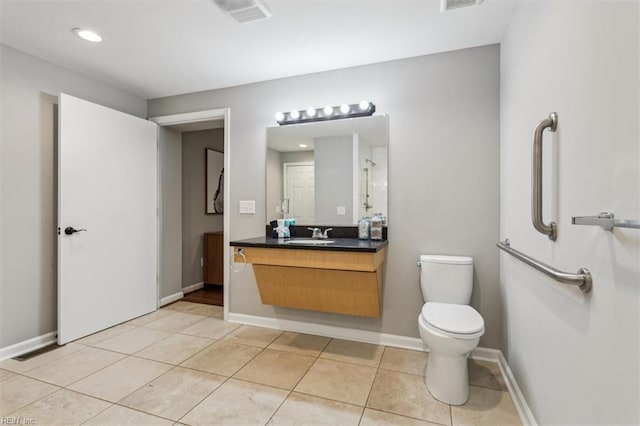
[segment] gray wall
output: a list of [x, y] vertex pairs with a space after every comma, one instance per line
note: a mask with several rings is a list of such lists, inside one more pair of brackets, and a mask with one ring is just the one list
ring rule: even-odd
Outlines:
[[[499, 46], [489, 46], [246, 85], [152, 100], [147, 103], [151, 116], [156, 116], [225, 107], [230, 107], [230, 207], [230, 239], [235, 240], [263, 235], [265, 222], [265, 127], [274, 125], [274, 112], [290, 110], [291, 106], [334, 105], [366, 99], [374, 100], [379, 113], [389, 113], [389, 248], [387, 260], [383, 315], [380, 320], [284, 309], [261, 304], [252, 269], [230, 274], [230, 312], [304, 321], [418, 337], [417, 317], [422, 305], [416, 261], [420, 253], [442, 253], [474, 256], [475, 262], [475, 280], [472, 304], [481, 311], [486, 323], [486, 332], [480, 345], [496, 348], [502, 347], [502, 305], [499, 289], [497, 241], [499, 221]], [[256, 215], [239, 215], [238, 201], [256, 199]]]
[[280, 212], [280, 200], [284, 199], [283, 192], [283, 178], [282, 153], [272, 149], [267, 149], [266, 166], [266, 206], [268, 222], [284, 217]]
[[[315, 216], [317, 224], [338, 225], [348, 226], [353, 224], [353, 139], [352, 135], [314, 138], [315, 176]], [[345, 207], [345, 215], [337, 215], [337, 206]]]
[[146, 100], [101, 82], [2, 45], [0, 49], [2, 104], [0, 190], [0, 347], [4, 347], [57, 330], [57, 266], [56, 249], [57, 245], [56, 186], [56, 133], [54, 116], [58, 94], [62, 92], [141, 117], [146, 117]]
[[182, 134], [178, 131], [165, 127], [160, 127], [159, 133], [160, 137], [160, 149], [161, 177], [162, 181], [160, 197], [161, 211], [161, 257], [160, 261], [161, 271], [160, 297], [162, 298], [173, 295], [182, 291], [182, 186]]
[[222, 152], [224, 148], [224, 129], [215, 129], [182, 133], [182, 287], [184, 287], [203, 282], [203, 269], [200, 262], [204, 254], [204, 233], [223, 230], [223, 215], [218, 214], [214, 215], [205, 214], [205, 189], [206, 185], [205, 160], [205, 149], [210, 148]]
[[[638, 2], [522, 2], [516, 9], [502, 45], [501, 84], [501, 237], [510, 239], [515, 248], [558, 268], [572, 272], [583, 266], [590, 270], [594, 280], [592, 293], [585, 298], [576, 288], [566, 288], [505, 254], [501, 258], [501, 283], [505, 308], [508, 362], [539, 425], [640, 425], [640, 314], [640, 231], [632, 229], [619, 229], [609, 232], [597, 227], [571, 226], [571, 216], [596, 214], [610, 209], [619, 218], [639, 219], [640, 215], [640, 88], [639, 49], [640, 8]], [[545, 135], [545, 149], [550, 155], [546, 170], [545, 204], [551, 208], [544, 220], [558, 222], [558, 237], [555, 243], [534, 230], [530, 222], [530, 139], [533, 126], [552, 111], [559, 112], [558, 132]]]

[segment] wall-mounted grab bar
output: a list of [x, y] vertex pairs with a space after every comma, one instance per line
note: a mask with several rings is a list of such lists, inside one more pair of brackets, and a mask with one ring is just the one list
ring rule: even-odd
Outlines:
[[596, 216], [572, 216], [572, 224], [578, 225], [599, 226], [608, 231], [613, 231], [613, 227], [626, 228], [631, 228], [640, 229], [640, 221], [636, 220], [627, 220], [615, 219], [613, 212], [603, 212]]
[[593, 282], [591, 274], [587, 268], [580, 268], [577, 274], [568, 273], [560, 271], [523, 253], [511, 248], [509, 240], [507, 238], [505, 241], [496, 243], [497, 247], [548, 276], [560, 282], [573, 285], [577, 285], [584, 294], [591, 292]]
[[543, 234], [547, 235], [550, 240], [555, 241], [557, 237], [557, 227], [555, 222], [550, 222], [548, 226], [544, 222], [542, 216], [542, 138], [544, 129], [548, 129], [552, 132], [556, 131], [558, 120], [558, 114], [552, 111], [547, 118], [538, 123], [533, 132], [532, 155], [532, 221], [536, 230]]

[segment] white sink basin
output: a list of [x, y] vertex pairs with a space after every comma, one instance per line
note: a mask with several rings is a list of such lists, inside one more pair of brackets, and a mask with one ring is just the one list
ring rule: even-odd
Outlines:
[[293, 240], [288, 240], [284, 242], [285, 244], [302, 245], [322, 245], [334, 243], [335, 241], [331, 240], [317, 239], [291, 239]]

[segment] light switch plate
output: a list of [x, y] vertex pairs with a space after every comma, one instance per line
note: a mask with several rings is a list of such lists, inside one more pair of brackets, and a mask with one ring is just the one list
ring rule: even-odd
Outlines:
[[255, 214], [255, 200], [240, 200], [239, 203], [239, 213], [242, 214]]
[[346, 207], [344, 206], [337, 206], [337, 215], [346, 215]]

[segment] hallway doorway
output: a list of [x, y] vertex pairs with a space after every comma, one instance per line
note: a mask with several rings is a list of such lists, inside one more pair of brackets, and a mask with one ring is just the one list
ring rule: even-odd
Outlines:
[[[228, 296], [228, 272], [225, 261], [228, 257], [228, 235], [229, 221], [224, 209], [228, 205], [229, 195], [229, 108], [150, 118], [160, 125], [159, 140], [159, 199], [159, 252], [160, 256], [159, 281], [159, 306], [164, 306], [180, 300], [213, 305], [224, 306], [224, 315], [226, 319]], [[217, 278], [212, 281], [210, 271], [215, 269]], [[212, 153], [218, 158], [212, 167], [211, 163]], [[215, 250], [210, 241], [215, 234]], [[213, 202], [215, 192], [215, 208], [210, 208]]]

